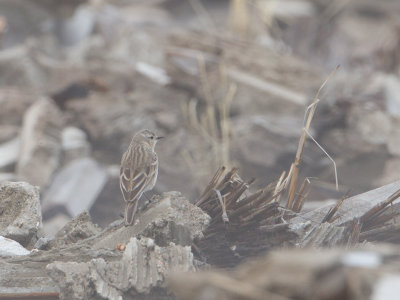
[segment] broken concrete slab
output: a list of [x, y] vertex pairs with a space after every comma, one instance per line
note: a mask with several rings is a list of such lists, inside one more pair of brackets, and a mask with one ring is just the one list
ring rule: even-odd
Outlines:
[[72, 161], [61, 169], [55, 176], [48, 190], [44, 193], [42, 205], [44, 215], [51, 210], [66, 210], [73, 218], [85, 210], [89, 210], [104, 186], [107, 180], [108, 175], [106, 170], [101, 166], [93, 158], [87, 157]]
[[[83, 213], [67, 224], [52, 240], [42, 239], [35, 245], [43, 250], [34, 249], [27, 258], [0, 258], [0, 289], [10, 292], [15, 290], [18, 295], [25, 292], [41, 290], [64, 299], [128, 299], [132, 298], [149, 299], [172, 299], [172, 295], [166, 287], [165, 279], [170, 272], [178, 270], [187, 272], [197, 270], [199, 265], [192, 252], [191, 244], [193, 239], [200, 238], [209, 221], [209, 216], [188, 201], [177, 192], [171, 192], [155, 197], [145, 210], [138, 214], [138, 224], [125, 227], [122, 219], [115, 222], [102, 231], [90, 221], [88, 213]], [[154, 236], [154, 238], [144, 237], [145, 234]], [[3, 275], [9, 278], [5, 281]]]
[[63, 119], [61, 113], [55, 103], [51, 99], [43, 98], [32, 105], [27, 111], [24, 117], [23, 125], [21, 135], [21, 141], [19, 157], [17, 165], [17, 174], [23, 179], [35, 185], [43, 187], [47, 185], [59, 164], [61, 156], [61, 129], [63, 125]]
[[162, 299], [169, 298], [170, 294], [165, 288], [165, 278], [172, 270], [190, 271], [194, 271], [195, 267], [193, 263], [193, 255], [189, 246], [185, 247], [171, 243], [165, 247], [160, 247], [154, 244], [154, 240], [144, 237], [139, 240], [136, 238], [131, 238], [123, 252], [122, 256], [117, 259], [107, 261], [103, 258], [94, 258], [86, 262], [72, 262], [56, 261], [48, 265], [46, 269], [49, 275], [61, 288], [60, 299], [92, 299], [97, 297], [101, 297], [105, 299], [125, 299], [128, 297], [140, 297], [143, 299]]
[[0, 235], [15, 240], [25, 247], [33, 246], [36, 241], [38, 231], [42, 226], [42, 219], [39, 196], [39, 189], [25, 182], [5, 182], [0, 184]]

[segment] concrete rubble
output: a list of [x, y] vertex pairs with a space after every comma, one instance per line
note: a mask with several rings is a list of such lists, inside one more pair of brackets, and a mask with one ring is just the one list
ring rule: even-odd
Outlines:
[[[23, 254], [28, 255], [26, 259], [9, 257], [0, 259], [0, 289], [3, 295], [15, 293], [21, 295], [26, 291], [32, 292], [40, 288], [42, 292], [57, 295], [61, 299], [92, 299], [101, 297], [105, 299], [128, 299], [138, 297], [145, 299], [172, 299], [172, 294], [166, 288], [165, 279], [171, 271], [195, 271], [202, 264], [195, 259], [191, 246], [195, 239], [201, 239], [210, 221], [210, 217], [199, 208], [190, 203], [179, 192], [171, 192], [155, 197], [142, 210], [135, 226], [124, 227], [122, 219], [116, 221], [103, 230], [92, 222], [87, 212], [82, 213], [67, 224], [52, 238], [42, 236], [34, 245], [30, 244]], [[27, 184], [6, 183], [1, 190], [5, 194], [10, 196], [10, 187], [21, 189], [11, 194], [26, 202], [18, 204], [26, 208], [28, 200], [20, 197], [21, 193]], [[27, 274], [23, 283], [13, 278], [18, 278], [22, 273]], [[0, 253], [9, 255], [7, 248], [0, 245]], [[29, 275], [34, 268], [36, 270], [35, 275]], [[37, 281], [42, 277], [42, 282]]]
[[42, 226], [42, 218], [39, 194], [39, 189], [25, 182], [5, 182], [0, 184], [0, 236], [12, 239], [18, 242], [25, 247], [31, 247], [36, 242], [40, 230]]

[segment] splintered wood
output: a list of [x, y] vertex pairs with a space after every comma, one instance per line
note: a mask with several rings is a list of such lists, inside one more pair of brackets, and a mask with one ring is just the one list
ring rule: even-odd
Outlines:
[[204, 238], [196, 242], [194, 246], [199, 257], [212, 265], [223, 267], [230, 267], [234, 266], [247, 257], [256, 256], [271, 249], [291, 246], [300, 247], [331, 247], [340, 245], [348, 247], [352, 247], [363, 241], [381, 241], [400, 242], [397, 232], [400, 227], [395, 221], [400, 212], [400, 203], [394, 203], [400, 195], [400, 181], [350, 198], [345, 196], [334, 205], [325, 206], [306, 213], [301, 212], [302, 205], [294, 205], [291, 209], [287, 209], [285, 204], [281, 204], [278, 196], [286, 191], [276, 188], [281, 184], [282, 180], [254, 192], [248, 192], [249, 187], [254, 180], [247, 182], [241, 179], [238, 173], [238, 169], [234, 168], [227, 172], [222, 166], [216, 173], [195, 204], [210, 215], [212, 221], [204, 234]]
[[[238, 169], [234, 168], [224, 175], [226, 168], [222, 167], [216, 173], [196, 203], [201, 208], [211, 216], [212, 220], [210, 225], [204, 234], [205, 238], [199, 241], [197, 247], [200, 251], [201, 256], [206, 259], [208, 263], [226, 267], [235, 265], [248, 255], [254, 256], [263, 252], [274, 246], [295, 240], [296, 235], [290, 232], [288, 225], [280, 224], [284, 221], [280, 218], [284, 213], [279, 207], [279, 203], [275, 201], [274, 186], [270, 185], [253, 193], [245, 194], [253, 180], [246, 182], [241, 179], [237, 173]], [[273, 227], [278, 224], [284, 225], [277, 227]]]

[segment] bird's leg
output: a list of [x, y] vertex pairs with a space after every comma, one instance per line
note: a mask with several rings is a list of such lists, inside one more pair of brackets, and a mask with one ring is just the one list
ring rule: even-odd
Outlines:
[[133, 210], [130, 220], [129, 225], [133, 225], [134, 221], [134, 218], [137, 210], [139, 199], [135, 199], [137, 200], [135, 201]]
[[124, 212], [124, 216], [125, 226], [127, 226], [131, 225], [129, 221], [129, 212], [132, 207], [133, 203], [131, 202], [127, 202], [125, 208]]

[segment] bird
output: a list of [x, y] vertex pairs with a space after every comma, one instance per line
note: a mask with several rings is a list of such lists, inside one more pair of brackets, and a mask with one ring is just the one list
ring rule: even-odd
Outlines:
[[129, 226], [133, 224], [139, 201], [143, 193], [152, 190], [157, 180], [158, 174], [158, 157], [155, 151], [155, 145], [162, 137], [157, 135], [148, 129], [145, 129], [138, 132], [134, 135], [126, 152], [122, 155], [120, 173], [120, 186], [125, 203], [125, 209], [124, 214], [125, 226]]

